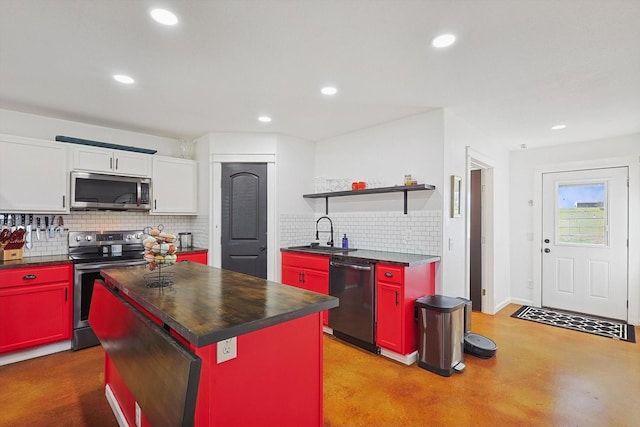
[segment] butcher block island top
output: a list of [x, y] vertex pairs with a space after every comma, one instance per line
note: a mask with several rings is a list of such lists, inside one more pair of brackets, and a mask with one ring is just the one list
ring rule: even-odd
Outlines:
[[338, 306], [338, 298], [312, 292], [243, 274], [191, 262], [176, 263], [163, 271], [173, 273], [173, 286], [161, 288], [147, 287], [144, 275], [150, 274], [149, 270], [142, 266], [106, 269], [101, 272], [106, 281], [159, 319], [196, 347], [203, 347], [213, 343], [275, 325]]

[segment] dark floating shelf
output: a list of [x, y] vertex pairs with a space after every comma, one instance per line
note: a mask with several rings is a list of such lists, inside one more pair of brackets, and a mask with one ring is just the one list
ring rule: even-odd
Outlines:
[[426, 191], [435, 190], [435, 185], [420, 184], [407, 186], [397, 186], [355, 190], [331, 192], [304, 194], [303, 197], [311, 199], [324, 198], [325, 200], [325, 214], [328, 214], [328, 199], [332, 197], [353, 196], [369, 194], [376, 194], [398, 192], [404, 192], [404, 214], [407, 214], [407, 193], [413, 191]]

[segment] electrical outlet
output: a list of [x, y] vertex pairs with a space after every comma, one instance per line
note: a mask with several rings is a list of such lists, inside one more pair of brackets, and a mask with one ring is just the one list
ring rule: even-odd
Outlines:
[[236, 358], [237, 356], [237, 337], [234, 337], [221, 341], [217, 343], [217, 364]]
[[135, 401], [135, 422], [137, 427], [141, 427], [141, 411], [140, 406], [139, 406], [137, 401]]

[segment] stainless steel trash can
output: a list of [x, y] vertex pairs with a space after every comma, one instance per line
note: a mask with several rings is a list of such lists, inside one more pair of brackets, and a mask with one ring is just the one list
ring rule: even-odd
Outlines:
[[440, 295], [433, 295], [420, 298], [415, 303], [418, 310], [420, 340], [418, 366], [443, 376], [449, 376], [456, 372], [464, 369], [464, 327], [465, 302], [459, 299]]
[[456, 298], [464, 303], [464, 326], [463, 335], [467, 334], [471, 332], [472, 310], [472, 301], [468, 299], [461, 297]]

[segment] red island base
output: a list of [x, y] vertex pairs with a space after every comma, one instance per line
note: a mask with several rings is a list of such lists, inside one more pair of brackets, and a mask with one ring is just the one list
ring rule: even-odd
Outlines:
[[[189, 343], [188, 348], [202, 360], [202, 365], [196, 403], [195, 426], [207, 427], [222, 426], [277, 426], [281, 427], [318, 426], [323, 425], [322, 404], [323, 391], [322, 386], [323, 371], [322, 321], [320, 312], [242, 335], [237, 337], [237, 357], [217, 364], [217, 343], [197, 348]], [[131, 426], [151, 426], [142, 411], [138, 410], [139, 420], [136, 424], [136, 404], [135, 399], [111, 360], [105, 352], [105, 385], [107, 397], [116, 415]], [[171, 335], [184, 342], [182, 338], [171, 331]]]

